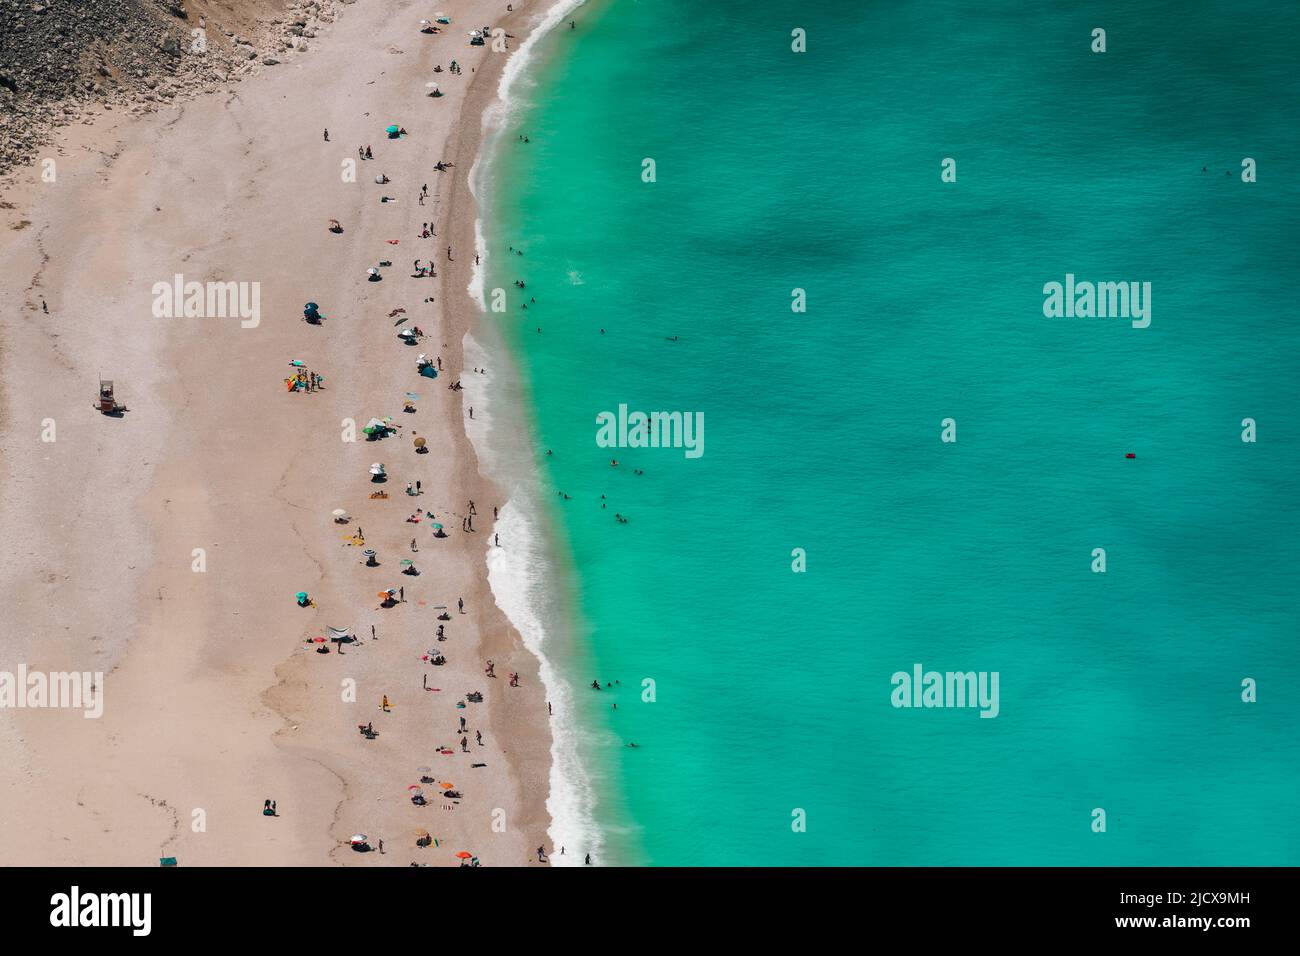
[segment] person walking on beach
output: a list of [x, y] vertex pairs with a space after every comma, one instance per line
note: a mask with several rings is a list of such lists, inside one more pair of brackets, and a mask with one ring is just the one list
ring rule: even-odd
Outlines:
[[414, 552], [418, 552], [417, 542], [416, 544], [416, 538], [412, 538], [410, 543], [411, 551]]
[[383, 694], [381, 708], [385, 712], [390, 712], [390, 703], [388, 697]]
[[370, 146], [368, 144], [365, 148], [365, 159], [369, 160], [373, 159], [373, 154]]
[[404, 586], [399, 587], [399, 601], [404, 602]]
[[476, 741], [479, 747], [483, 746], [481, 731], [476, 731]]
[[468, 505], [468, 513], [471, 515], [475, 515], [477, 514], [475, 506], [473, 500], [469, 500]]
[[463, 752], [468, 754], [469, 750], [467, 741], [467, 737], [462, 737], [460, 744]]
[[539, 863], [546, 862], [545, 852], [543, 846], [538, 846], [537, 851], [538, 861]]
[[458, 609], [463, 615], [464, 611], [464, 605], [463, 598], [458, 598]]
[[486, 661], [485, 674], [490, 678], [495, 678], [494, 667], [494, 662], [490, 659]]
[[466, 718], [463, 716], [459, 717], [460, 730], [462, 733], [466, 731]]
[[450, 245], [447, 248], [447, 255], [448, 261], [454, 261], [452, 257], [452, 249]]
[[589, 853], [585, 855], [585, 865], [591, 865], [591, 857]]
[[327, 128], [324, 128], [324, 141], [329, 143], [329, 132]]
[[422, 686], [424, 690], [428, 691], [427, 682], [427, 673], [422, 674]]

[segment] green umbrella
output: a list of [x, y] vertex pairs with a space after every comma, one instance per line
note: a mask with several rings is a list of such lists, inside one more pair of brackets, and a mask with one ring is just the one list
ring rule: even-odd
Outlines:
[[395, 125], [390, 125], [386, 128], [385, 132], [389, 134], [396, 134], [400, 132], [400, 126], [393, 124]]

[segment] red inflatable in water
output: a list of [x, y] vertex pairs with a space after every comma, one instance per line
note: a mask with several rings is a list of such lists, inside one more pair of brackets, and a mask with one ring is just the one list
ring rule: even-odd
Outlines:
[[1125, 455], [1126, 459], [1134, 459], [1136, 458], [1136, 454], [1130, 452]]

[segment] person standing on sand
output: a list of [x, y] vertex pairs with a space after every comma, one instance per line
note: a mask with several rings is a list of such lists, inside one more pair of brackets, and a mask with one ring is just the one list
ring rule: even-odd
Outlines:
[[589, 853], [585, 855], [585, 865], [591, 865], [591, 857]]
[[490, 659], [486, 661], [485, 674], [490, 678], [495, 678], [494, 667], [494, 662]]
[[399, 601], [404, 602], [404, 585], [399, 588]]
[[483, 746], [482, 739], [481, 731], [476, 731], [476, 741], [479, 747]]
[[462, 737], [461, 743], [462, 752], [467, 753], [469, 752], [467, 737]]
[[383, 694], [381, 708], [385, 712], [390, 712], [390, 703], [388, 697]]
[[329, 132], [327, 128], [324, 128], [324, 141], [329, 143]]
[[464, 611], [464, 605], [463, 598], [458, 598], [458, 609], [463, 615]]
[[454, 261], [452, 257], [452, 249], [450, 245], [447, 248], [447, 255], [448, 261]]

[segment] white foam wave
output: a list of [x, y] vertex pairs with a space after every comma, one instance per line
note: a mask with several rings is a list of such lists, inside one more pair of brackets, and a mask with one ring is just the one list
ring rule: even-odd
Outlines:
[[[571, 686], [559, 672], [549, 651], [556, 636], [548, 632], [549, 622], [561, 620], [551, 601], [559, 584], [548, 576], [551, 567], [541, 520], [541, 502], [538, 482], [530, 464], [502, 461], [493, 438], [495, 401], [522, 401], [522, 393], [497, 380], [497, 369], [505, 365], [468, 333], [462, 342], [467, 373], [462, 375], [463, 405], [474, 409], [474, 418], [466, 418], [467, 433], [485, 470], [509, 495], [493, 528], [506, 546], [489, 548], [487, 558], [489, 583], [497, 604], [521, 636], [524, 646], [538, 659], [540, 677], [553, 712], [551, 762], [548, 800], [552, 865], [579, 865], [587, 853], [603, 860], [603, 837], [595, 822], [593, 784], [582, 759], [583, 739]], [[496, 101], [483, 113], [484, 143], [467, 178], [477, 206], [481, 209], [479, 177], [491, 164], [500, 133], [510, 113], [511, 92], [529, 64], [535, 44], [586, 0], [560, 0], [547, 10], [525, 41], [511, 54], [502, 72]], [[466, 291], [485, 313], [484, 287], [488, 256], [482, 216], [475, 221], [475, 244], [478, 260]], [[507, 436], [501, 446], [510, 449], [521, 444]], [[573, 854], [559, 854], [558, 847], [573, 848]], [[493, 371], [474, 373], [473, 367]]]

